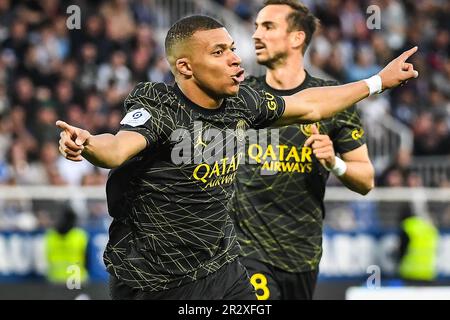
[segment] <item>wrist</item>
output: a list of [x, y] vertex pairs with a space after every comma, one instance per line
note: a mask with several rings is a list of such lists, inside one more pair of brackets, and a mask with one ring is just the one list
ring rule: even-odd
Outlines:
[[339, 157], [335, 156], [335, 165], [331, 168], [325, 168], [329, 171], [335, 175], [339, 177], [343, 175], [344, 175], [347, 170], [347, 166], [345, 162], [341, 159]]
[[364, 80], [369, 89], [369, 96], [372, 96], [370, 95], [381, 93], [383, 89], [383, 86], [381, 76], [377, 74], [369, 78], [365, 79]]
[[82, 150], [81, 155], [83, 156], [92, 152], [92, 145], [90, 140], [91, 136], [89, 136], [89, 138], [84, 142], [82, 146]]

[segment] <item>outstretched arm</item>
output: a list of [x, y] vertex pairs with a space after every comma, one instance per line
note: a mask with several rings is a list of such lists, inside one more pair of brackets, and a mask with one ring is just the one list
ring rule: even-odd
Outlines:
[[83, 157], [96, 166], [112, 169], [119, 166], [126, 161], [136, 155], [147, 147], [147, 141], [144, 136], [136, 132], [128, 131], [121, 131], [115, 135], [110, 134], [92, 135], [87, 131], [70, 125], [62, 121], [57, 121], [56, 124], [62, 130], [59, 145], [59, 151], [66, 159], [77, 162], [82, 161]]
[[[286, 105], [285, 111], [281, 119], [276, 122], [276, 125], [281, 126], [294, 123], [315, 122], [331, 117], [335, 114], [342, 111], [370, 95], [369, 87], [366, 81], [363, 80], [339, 86], [332, 86], [316, 88], [310, 88], [299, 92], [292, 96], [284, 97]], [[410, 63], [405, 61], [417, 51], [417, 47], [414, 47], [390, 62], [378, 75], [381, 80], [381, 86], [379, 90], [391, 89], [396, 87], [410, 79], [418, 77], [418, 73]]]

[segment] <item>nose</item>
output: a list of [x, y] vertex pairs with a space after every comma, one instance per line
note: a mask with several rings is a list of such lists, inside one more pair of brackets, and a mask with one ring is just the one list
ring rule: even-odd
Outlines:
[[234, 66], [240, 66], [242, 62], [242, 59], [234, 52], [232, 52], [231, 61], [231, 65]]
[[255, 31], [252, 36], [252, 39], [255, 40], [259, 40], [261, 39], [260, 30], [259, 32], [260, 28], [257, 27], [255, 30]]

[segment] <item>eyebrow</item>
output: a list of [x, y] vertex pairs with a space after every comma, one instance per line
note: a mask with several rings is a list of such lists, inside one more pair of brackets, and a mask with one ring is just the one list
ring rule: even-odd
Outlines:
[[271, 26], [275, 25], [275, 22], [269, 21], [265, 21], [259, 24], [256, 21], [255, 23], [255, 27], [258, 27], [258, 25], [264, 26], [268, 27], [266, 26]]
[[225, 50], [229, 48], [231, 48], [235, 46], [235, 42], [233, 41], [230, 45], [223, 43], [215, 44], [212, 49], [213, 50], [220, 48], [221, 49]]

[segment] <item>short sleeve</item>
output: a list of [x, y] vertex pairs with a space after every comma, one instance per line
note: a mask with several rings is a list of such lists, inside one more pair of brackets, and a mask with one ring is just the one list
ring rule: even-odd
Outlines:
[[143, 135], [147, 141], [147, 147], [160, 145], [164, 143], [167, 139], [169, 132], [173, 126], [173, 120], [170, 116], [171, 113], [166, 110], [158, 101], [162, 100], [157, 95], [151, 83], [141, 83], [136, 86], [126, 99], [124, 104], [125, 106], [126, 114], [120, 123], [121, 125], [120, 130], [137, 132]]
[[258, 129], [268, 127], [282, 117], [285, 109], [285, 102], [283, 98], [272, 94], [264, 90], [255, 90], [246, 85], [242, 85], [240, 90], [240, 94], [251, 114], [252, 124], [251, 122], [251, 127]]
[[360, 116], [355, 105], [350, 108], [344, 111], [337, 114], [334, 119], [336, 131], [333, 135], [333, 144], [336, 151], [341, 154], [351, 151], [358, 148], [366, 143], [366, 134], [363, 128], [361, 121]]

